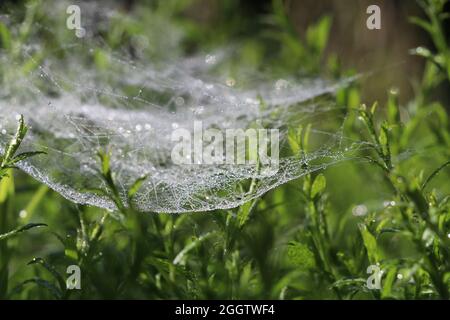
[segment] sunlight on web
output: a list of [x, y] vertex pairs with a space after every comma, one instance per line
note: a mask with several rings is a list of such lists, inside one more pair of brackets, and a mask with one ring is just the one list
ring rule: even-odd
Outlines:
[[[299, 80], [289, 79], [271, 79], [263, 74], [243, 72], [230, 77], [220, 70], [229, 58], [229, 50], [225, 49], [186, 58], [172, 57], [155, 61], [142, 58], [132, 59], [117, 52], [106, 52], [109, 68], [96, 68], [80, 58], [79, 51], [88, 56], [86, 60], [95, 59], [94, 40], [84, 39], [82, 44], [78, 43], [64, 48], [64, 61], [48, 56], [36, 69], [22, 77], [18, 76], [0, 91], [0, 149], [4, 148], [16, 125], [16, 115], [22, 114], [31, 128], [22, 146], [23, 150], [41, 150], [47, 153], [19, 163], [21, 169], [75, 203], [91, 205], [114, 210], [116, 206], [107, 198], [91, 190], [106, 187], [99, 173], [98, 150], [108, 150], [111, 154], [111, 167], [121, 195], [125, 201], [127, 191], [139, 177], [148, 176], [132, 202], [139, 211], [176, 213], [194, 211], [204, 211], [236, 207], [284, 183], [349, 158], [352, 150], [361, 146], [347, 139], [335, 128], [328, 126], [328, 120], [333, 118], [343, 122], [342, 110], [335, 107], [330, 96], [340, 87], [347, 84], [349, 80], [333, 83], [318, 79]], [[205, 127], [218, 129], [259, 127], [280, 129], [281, 145], [279, 169], [277, 173], [269, 176], [259, 174], [255, 166], [226, 164], [216, 165], [178, 165], [173, 163], [170, 156], [174, 144], [171, 140], [171, 133], [178, 128], [193, 130], [194, 121], [201, 121]], [[286, 142], [286, 130], [295, 126], [312, 124], [312, 140], [316, 140], [316, 147], [303, 156], [292, 155]], [[24, 46], [23, 57], [33, 57], [30, 48]], [[8, 56], [1, 56], [2, 63], [11, 63]], [[255, 182], [251, 191], [246, 187], [252, 178]]]

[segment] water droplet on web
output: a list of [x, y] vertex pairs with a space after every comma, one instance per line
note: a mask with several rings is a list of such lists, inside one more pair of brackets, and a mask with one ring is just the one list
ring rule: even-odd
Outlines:
[[182, 97], [177, 97], [175, 100], [175, 104], [180, 107], [181, 106], [183, 106], [185, 102], [184, 98]]
[[226, 81], [226, 85], [230, 87], [234, 87], [236, 83], [236, 82], [234, 78], [228, 78]]
[[142, 126], [138, 124], [139, 125], [136, 125], [135, 129], [136, 127], [136, 131], [140, 132], [142, 130]]
[[204, 106], [200, 106], [196, 108], [194, 108], [193, 107], [192, 112], [197, 115], [199, 115], [203, 114], [204, 110]]
[[259, 103], [260, 102], [256, 99], [248, 98], [246, 98], [245, 102], [249, 104], [258, 105]]
[[215, 55], [206, 55], [205, 59], [205, 63], [208, 64], [214, 64], [216, 63], [216, 59]]
[[402, 280], [403, 279], [403, 275], [399, 273], [398, 275], [397, 273], [397, 279]]
[[151, 131], [152, 127], [151, 125], [147, 123], [147, 124], [144, 125], [145, 129], [149, 131], [150, 129]]
[[203, 81], [199, 79], [198, 79], [194, 81], [194, 85], [197, 87], [201, 88], [203, 85]]
[[2, 129], [1, 133], [4, 135], [8, 132], [4, 129]]
[[289, 86], [289, 82], [287, 80], [283, 79], [280, 79], [276, 81], [275, 85], [275, 89], [278, 91], [280, 91], [288, 88]]
[[172, 123], [172, 129], [177, 129], [179, 127], [178, 123]]

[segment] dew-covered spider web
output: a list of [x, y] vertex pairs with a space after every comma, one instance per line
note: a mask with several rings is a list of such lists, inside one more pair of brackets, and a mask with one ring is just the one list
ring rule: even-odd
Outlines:
[[[114, 11], [103, 12], [104, 17], [98, 17], [98, 8], [83, 15], [87, 32], [85, 38], [79, 39], [74, 35], [56, 50], [47, 54], [39, 36], [31, 37], [27, 43], [20, 46], [16, 57], [1, 51], [1, 63], [8, 66], [5, 70], [5, 85], [0, 88], [0, 148], [2, 152], [14, 133], [18, 115], [23, 114], [30, 129], [20, 151], [39, 150], [47, 153], [23, 161], [18, 165], [21, 169], [73, 202], [115, 210], [115, 205], [108, 197], [92, 191], [98, 189], [108, 190], [99, 170], [98, 150], [111, 152], [111, 166], [115, 182], [125, 202], [128, 189], [142, 176], [147, 177], [131, 203], [140, 211], [176, 213], [231, 208], [236, 207], [284, 183], [349, 158], [353, 150], [362, 146], [344, 137], [339, 126], [345, 117], [344, 111], [334, 105], [333, 93], [350, 80], [328, 81], [317, 78], [299, 79], [294, 77], [272, 78], [269, 74], [250, 70], [228, 71], [227, 67], [239, 45], [211, 51], [198, 50], [196, 54], [183, 56], [178, 48], [182, 37], [181, 31], [160, 21], [155, 21], [155, 30], [140, 36], [139, 42], [144, 48], [155, 47], [168, 53], [154, 58], [118, 49], [97, 49], [101, 42], [96, 34], [93, 19], [108, 19], [115, 15]], [[175, 142], [171, 140], [172, 131], [180, 127], [191, 130], [195, 121], [202, 121], [204, 127], [217, 129], [258, 127], [279, 129], [281, 133], [279, 171], [272, 175], [261, 175], [255, 165], [205, 164], [179, 165], [172, 162], [171, 153]], [[305, 155], [293, 154], [288, 142], [287, 133], [289, 128], [297, 128], [311, 126], [311, 147]], [[153, 34], [162, 28], [166, 32], [162, 40]], [[65, 10], [64, 4], [54, 4], [53, 11]], [[66, 32], [64, 22], [60, 21], [62, 32]], [[58, 31], [40, 30], [52, 34]], [[252, 188], [247, 187], [253, 179]]]

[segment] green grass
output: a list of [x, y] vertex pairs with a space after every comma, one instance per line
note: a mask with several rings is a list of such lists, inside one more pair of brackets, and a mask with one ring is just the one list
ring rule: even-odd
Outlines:
[[[137, 212], [130, 201], [144, 180], [138, 180], [129, 192], [127, 204], [119, 197], [107, 152], [99, 150], [98, 168], [108, 188], [100, 191], [116, 204], [118, 213], [73, 204], [15, 169], [16, 163], [39, 153], [19, 153], [19, 145], [26, 136], [26, 125], [21, 117], [17, 132], [0, 158], [0, 299], [133, 299], [450, 299], [450, 125], [446, 109], [433, 93], [439, 85], [450, 85], [450, 51], [443, 32], [443, 0], [420, 1], [428, 20], [411, 19], [429, 33], [435, 49], [420, 48], [412, 51], [426, 59], [425, 70], [415, 97], [406, 105], [399, 105], [397, 92], [389, 87], [385, 105], [361, 104], [363, 99], [356, 83], [342, 90], [336, 96], [336, 104], [346, 107], [345, 133], [366, 146], [354, 161], [350, 160], [320, 172], [313, 173], [271, 191], [262, 197], [235, 209], [174, 215]], [[292, 70], [308, 60], [309, 73], [319, 72], [322, 61], [328, 59], [326, 73], [337, 76], [347, 73], [336, 65], [334, 56], [327, 58], [323, 54], [330, 29], [330, 18], [326, 17], [308, 29], [306, 39], [299, 42], [278, 1], [274, 1], [272, 37], [285, 48], [274, 59], [284, 57], [286, 70]], [[27, 70], [38, 67], [29, 61], [19, 61], [16, 41], [26, 41], [30, 18], [25, 18], [20, 39], [12, 39], [6, 26], [0, 24], [1, 48]], [[303, 156], [309, 153], [309, 127], [290, 128], [289, 145], [294, 153]], [[263, 64], [266, 55], [257, 44], [250, 42], [239, 61]], [[81, 266], [81, 290], [67, 290], [65, 284], [69, 264]], [[383, 270], [380, 289], [368, 289], [366, 284], [371, 264]], [[121, 24], [108, 37], [112, 45], [125, 38], [128, 32], [145, 26]], [[208, 36], [199, 36], [196, 26], [192, 26], [190, 42], [212, 42]], [[14, 75], [3, 66], [3, 82]], [[359, 209], [367, 213], [361, 217], [351, 214]], [[105, 66], [98, 54], [97, 68]], [[161, 7], [161, 16], [169, 8]]]

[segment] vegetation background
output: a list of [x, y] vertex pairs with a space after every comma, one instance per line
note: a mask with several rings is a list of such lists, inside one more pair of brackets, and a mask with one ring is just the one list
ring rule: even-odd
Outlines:
[[[308, 1], [245, 1], [167, 0], [163, 1], [102, 1], [98, 5], [118, 7], [124, 19], [112, 21], [109, 33], [102, 35], [108, 46], [132, 49], [131, 35], [147, 33], [154, 18], [171, 21], [187, 31], [182, 50], [187, 54], [229, 42], [241, 43], [233, 67], [277, 65], [271, 72], [296, 76], [317, 75], [335, 79], [361, 72], [366, 76], [336, 93], [335, 104], [346, 110], [345, 132], [371, 147], [359, 156], [365, 161], [348, 161], [277, 188], [254, 202], [236, 209], [175, 215], [134, 212], [115, 199], [126, 220], [120, 221], [104, 210], [74, 205], [14, 168], [15, 163], [33, 154], [20, 155], [20, 141], [26, 138], [26, 125], [22, 123], [0, 160], [0, 299], [341, 299], [448, 299], [450, 294], [450, 126], [448, 116], [450, 91], [449, 2], [444, 0], [392, 1]], [[19, 59], [13, 52], [31, 38], [33, 23], [53, 28], [43, 9], [49, 2], [33, 1], [3, 1], [0, 6], [0, 54], [10, 60]], [[308, 153], [308, 128], [290, 128], [290, 144], [293, 152]], [[376, 3], [382, 8], [382, 30], [371, 31], [365, 27], [366, 7]], [[66, 290], [66, 267], [77, 264], [82, 270], [81, 290]], [[366, 285], [371, 264], [381, 269], [381, 289], [369, 289]], [[114, 180], [108, 166], [108, 154], [102, 154], [98, 162], [110, 190], [114, 190]], [[43, 61], [58, 45], [58, 38], [43, 34], [39, 39], [44, 44]], [[0, 80], [4, 86], [11, 73], [4, 62], [0, 67]], [[102, 68], [100, 54], [93, 67]], [[19, 61], [25, 66], [33, 68], [28, 61]]]

